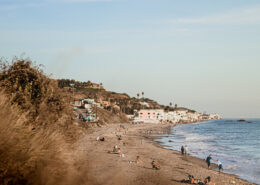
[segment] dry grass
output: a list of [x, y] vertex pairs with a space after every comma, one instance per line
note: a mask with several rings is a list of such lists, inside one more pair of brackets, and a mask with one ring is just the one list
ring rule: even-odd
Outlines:
[[24, 112], [28, 112], [27, 116], [28, 120], [34, 123], [34, 125], [46, 125], [58, 122], [58, 120], [66, 115], [68, 117], [62, 120], [66, 121], [62, 123], [69, 125], [70, 118], [69, 118], [71, 111], [68, 105], [69, 102], [67, 97], [61, 91], [58, 87], [57, 82], [47, 77], [39, 67], [35, 65], [29, 60], [18, 59], [14, 59], [11, 64], [5, 61], [0, 61], [1, 65], [0, 72], [0, 87], [5, 93], [8, 97], [12, 105], [16, 105]]
[[66, 133], [69, 135], [64, 134], [64, 128], [55, 126], [54, 124], [47, 127], [35, 127], [27, 124], [27, 114], [21, 111], [18, 106], [11, 105], [6, 96], [2, 93], [0, 96], [0, 171], [0, 184], [17, 184], [22, 185], [26, 184], [49, 185], [57, 185], [88, 184], [91, 178], [86, 178], [87, 174], [88, 165], [85, 161], [87, 150], [81, 148], [75, 144], [75, 140], [71, 138], [69, 134], [77, 135], [79, 133], [77, 129], [71, 127], [71, 131]]
[[24, 184], [56, 185], [63, 184], [74, 184], [81, 179], [81, 173], [77, 170], [79, 162], [82, 158], [82, 154], [75, 153], [73, 147], [80, 132], [80, 128], [76, 128], [72, 123], [72, 116], [68, 98], [59, 90], [55, 81], [50, 79], [29, 61], [17, 60], [10, 65], [6, 64], [2, 64], [0, 76], [0, 156], [0, 184], [8, 185], [15, 184], [23, 185]]

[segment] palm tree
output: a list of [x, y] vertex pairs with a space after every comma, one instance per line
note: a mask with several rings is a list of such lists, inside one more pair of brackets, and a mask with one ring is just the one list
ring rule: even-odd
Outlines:
[[138, 100], [140, 95], [138, 92], [137, 95]]
[[86, 85], [89, 86], [91, 86], [92, 82], [91, 84], [91, 81], [87, 81]]
[[144, 100], [144, 92], [142, 92], [142, 97]]
[[169, 108], [173, 107], [172, 106], [172, 102], [169, 103]]

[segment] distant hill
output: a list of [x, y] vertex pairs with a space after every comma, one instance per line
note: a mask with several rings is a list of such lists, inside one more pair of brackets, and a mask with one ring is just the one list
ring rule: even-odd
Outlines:
[[[119, 106], [121, 111], [122, 112], [126, 114], [134, 114], [134, 110], [147, 109], [158, 109], [165, 108], [165, 106], [161, 105], [155, 101], [148, 98], [140, 98], [130, 97], [128, 94], [124, 93], [118, 93], [110, 91], [105, 90], [104, 88], [100, 89], [96, 89], [90, 88], [89, 85], [85, 85], [93, 83], [89, 81], [87, 82], [81, 82], [73, 80], [63, 79], [59, 79], [58, 81], [59, 87], [63, 89], [64, 91], [68, 92], [75, 98], [90, 98], [94, 99], [98, 102], [103, 101], [107, 101], [111, 103]], [[73, 84], [77, 84], [78, 85], [73, 85]]]

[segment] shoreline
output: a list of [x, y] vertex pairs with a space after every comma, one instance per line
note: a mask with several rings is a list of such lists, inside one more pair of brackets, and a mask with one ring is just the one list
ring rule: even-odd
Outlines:
[[[193, 156], [182, 156], [179, 151], [164, 148], [161, 144], [153, 140], [159, 136], [154, 136], [154, 134], [161, 134], [169, 132], [169, 129], [179, 124], [151, 124], [147, 123], [145, 124], [136, 125], [128, 124], [118, 124], [106, 125], [99, 128], [94, 128], [85, 135], [82, 141], [88, 148], [86, 163], [93, 168], [88, 173], [87, 177], [93, 181], [92, 184], [130, 185], [142, 184], [147, 185], [154, 184], [158, 185], [171, 184], [182, 185], [181, 180], [186, 179], [189, 174], [194, 175], [194, 177], [203, 180], [208, 176], [211, 176], [213, 182], [217, 185], [226, 185], [230, 184], [247, 185], [256, 185], [240, 178], [236, 175], [215, 171], [213, 166], [209, 171], [204, 160]], [[117, 154], [111, 153], [114, 145], [118, 146], [125, 156], [123, 159]], [[153, 170], [150, 163], [154, 160], [161, 165], [161, 170]], [[96, 141], [97, 136], [105, 136], [105, 142]], [[133, 162], [138, 155], [143, 163], [137, 164]], [[118, 134], [122, 135], [122, 140], [118, 140], [117, 135]], [[147, 134], [147, 130], [152, 130], [152, 134]]]
[[[180, 151], [174, 149], [166, 148], [164, 147], [168, 147], [170, 146], [163, 144], [165, 143], [158, 141], [154, 141], [158, 138], [160, 138], [164, 136], [155, 135], [151, 135], [146, 139], [150, 139], [153, 142], [155, 146], [165, 150], [173, 151], [179, 153], [177, 154], [183, 156]], [[235, 174], [226, 172], [220, 172], [222, 173], [230, 175], [235, 177], [236, 178], [240, 179], [249, 183], [256, 185], [256, 184], [247, 180], [242, 178]], [[189, 157], [194, 160], [202, 162], [201, 163], [201, 164], [205, 163], [205, 160], [201, 158], [194, 156], [190, 155], [186, 156]], [[171, 125], [166, 126], [169, 130], [178, 125], [185, 124], [193, 124], [194, 122], [189, 123], [177, 123], [171, 126]], [[218, 172], [218, 168], [217, 164], [213, 163], [211, 163], [211, 170], [215, 170], [213, 171]], [[161, 128], [159, 127], [155, 129], [158, 131], [165, 131], [165, 128]], [[170, 131], [166, 131], [168, 132], [161, 133], [164, 134], [169, 134]], [[208, 121], [213, 121], [211, 120], [205, 120]], [[202, 124], [202, 122], [206, 122], [205, 121], [201, 121]], [[200, 122], [196, 122], [195, 123], [199, 123], [201, 123]]]

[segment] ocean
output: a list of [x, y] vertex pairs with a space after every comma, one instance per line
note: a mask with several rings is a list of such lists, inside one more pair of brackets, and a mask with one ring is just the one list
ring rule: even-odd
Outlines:
[[234, 174], [244, 179], [257, 184], [260, 184], [260, 119], [248, 119], [244, 122], [239, 122], [238, 119], [225, 119], [223, 120], [209, 121], [191, 124], [183, 124], [172, 128], [169, 134], [162, 135], [156, 140], [162, 143], [166, 148], [180, 151], [181, 145], [187, 145], [190, 155], [203, 159], [205, 159], [211, 153], [213, 158], [221, 161], [224, 168], [224, 172]]

